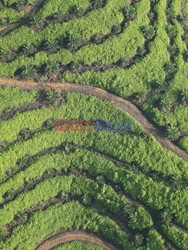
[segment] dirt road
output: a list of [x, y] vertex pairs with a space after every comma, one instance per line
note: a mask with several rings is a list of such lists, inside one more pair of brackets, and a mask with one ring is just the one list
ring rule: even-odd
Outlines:
[[94, 244], [95, 245], [102, 247], [105, 250], [117, 250], [117, 248], [111, 244], [110, 244], [103, 240], [93, 234], [88, 233], [80, 231], [73, 231], [71, 232], [67, 232], [59, 234], [50, 238], [46, 240], [37, 247], [36, 250], [47, 250], [52, 249], [52, 248], [61, 244], [66, 243], [73, 241], [80, 241]]
[[48, 82], [42, 83], [32, 81], [28, 81], [22, 80], [0, 78], [0, 85], [5, 85], [16, 86], [20, 87], [24, 89], [55, 89], [60, 91], [77, 92], [81, 93], [95, 96], [101, 99], [101, 100], [105, 100], [109, 102], [127, 112], [144, 128], [147, 133], [152, 134], [161, 145], [169, 150], [170, 150], [176, 154], [181, 158], [186, 161], [188, 161], [188, 154], [182, 150], [169, 140], [163, 135], [159, 128], [149, 121], [145, 116], [134, 104], [127, 100], [123, 98], [110, 93], [105, 90], [95, 87], [85, 85], [69, 83], [52, 83]]

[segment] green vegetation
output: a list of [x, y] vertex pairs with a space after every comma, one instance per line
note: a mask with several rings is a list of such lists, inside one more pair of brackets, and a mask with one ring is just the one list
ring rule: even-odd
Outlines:
[[174, 244], [178, 247], [183, 250], [186, 250], [188, 245], [188, 237], [187, 233], [183, 232], [179, 230], [175, 227], [169, 226], [164, 226], [163, 230], [164, 230], [165, 233]]
[[[38, 82], [37, 90], [22, 90], [15, 87], [0, 86], [0, 250], [33, 250], [46, 239], [59, 233], [78, 230], [91, 233], [112, 244], [119, 250], [144, 250], [187, 249], [188, 216], [187, 212], [188, 196], [187, 182], [188, 178], [188, 163], [160, 144], [160, 140], [147, 133], [134, 118], [143, 119], [136, 111], [131, 116], [122, 109], [96, 97], [89, 96], [84, 86], [89, 85], [99, 87], [128, 100], [136, 105], [156, 126], [162, 136], [183, 149], [188, 153], [188, 35], [188, 5], [186, 1], [172, 0], [63, 0], [3, 0], [0, 4], [0, 83], [7, 82], [3, 77], [14, 78], [32, 86], [27, 80]], [[96, 121], [97, 119], [108, 121], [132, 121], [132, 132], [112, 131], [97, 131], [93, 122], [92, 131], [75, 131], [75, 121]], [[82, 84], [84, 94], [45, 87], [45, 82], [61, 83], [66, 82]], [[96, 245], [75, 241], [58, 246], [53, 249], [102, 249]], [[65, 131], [56, 131], [56, 119], [72, 121], [74, 125]], [[99, 89], [96, 94], [102, 95]]]
[[[172, 153], [163, 148], [152, 136], [146, 136], [142, 128], [126, 113], [108, 103], [86, 95], [75, 93], [67, 93], [59, 106], [50, 101], [61, 97], [55, 91], [51, 91], [41, 94], [47, 100], [48, 104], [37, 109], [18, 112], [7, 120], [1, 122], [1, 137], [7, 144], [0, 154], [1, 165], [0, 204], [1, 204], [0, 223], [2, 243], [0, 243], [0, 247], [4, 249], [13, 249], [17, 246], [32, 249], [48, 236], [62, 231], [73, 230], [85, 230], [96, 234], [122, 249], [138, 249], [143, 243], [145, 238], [145, 246], [150, 250], [152, 245], [157, 249], [164, 249], [164, 241], [166, 241], [157, 229], [155, 231], [154, 217], [157, 213], [158, 226], [162, 230], [164, 224], [172, 221], [183, 228], [187, 228], [188, 220], [186, 213], [186, 207], [187, 193], [185, 189], [172, 191], [173, 185], [170, 179], [180, 185], [186, 181], [188, 175], [187, 170], [187, 164]], [[97, 119], [114, 120], [132, 120], [134, 130], [128, 134], [123, 134], [105, 131], [97, 132], [93, 126], [93, 131], [77, 132], [73, 131], [61, 132], [55, 131], [54, 119], [66, 118], [68, 120], [93, 120]], [[40, 229], [35, 232], [40, 219]], [[28, 92], [32, 97], [36, 92]], [[143, 230], [148, 230], [147, 235]], [[69, 214], [65, 219], [65, 213]], [[169, 235], [165, 233], [167, 240]], [[123, 229], [128, 227], [128, 231]], [[28, 238], [28, 229], [30, 233]]]
[[15, 107], [15, 108], [22, 104], [33, 103], [38, 100], [38, 93], [33, 91], [34, 92], [25, 91], [21, 91], [21, 90], [17, 88], [8, 87], [2, 86], [4, 87], [0, 87], [0, 113], [4, 112], [2, 111], [7, 111]]
[[55, 250], [70, 250], [74, 249], [81, 250], [102, 250], [102, 248], [98, 246], [96, 246], [90, 243], [85, 243], [77, 241], [74, 242], [68, 243], [67, 243], [54, 248], [52, 249]]

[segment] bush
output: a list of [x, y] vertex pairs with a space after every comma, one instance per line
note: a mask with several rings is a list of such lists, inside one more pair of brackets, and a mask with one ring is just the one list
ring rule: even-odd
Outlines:
[[6, 58], [7, 54], [1, 47], [0, 49], [0, 59], [2, 60]]
[[169, 62], [165, 64], [164, 68], [166, 73], [168, 77], [172, 77], [173, 74], [177, 72], [177, 67], [175, 63]]
[[166, 14], [168, 19], [171, 20], [175, 19], [176, 17], [176, 15], [174, 11], [170, 6], [168, 9], [167, 7]]
[[143, 242], [144, 238], [143, 235], [139, 234], [136, 234], [134, 239], [134, 243], [136, 247], [141, 246]]
[[126, 6], [123, 10], [124, 15], [126, 20], [130, 21], [135, 19], [136, 17], [136, 13], [137, 15], [136, 9], [132, 6]]
[[5, 141], [0, 141], [0, 152], [4, 151], [5, 150], [7, 146], [7, 142]]
[[178, 31], [176, 27], [170, 24], [169, 24], [166, 29], [168, 35], [171, 39], [176, 37], [178, 33]]
[[18, 136], [18, 140], [28, 140], [32, 135], [32, 131], [30, 129], [26, 128], [24, 129], [23, 129], [19, 132]]
[[178, 97], [179, 102], [185, 105], [188, 104], [188, 89], [181, 89], [183, 90], [179, 90]]
[[51, 128], [55, 127], [55, 120], [52, 118], [51, 118], [47, 119], [47, 120], [43, 122], [42, 127], [43, 129], [48, 130], [53, 129]]
[[187, 50], [184, 54], [184, 58], [187, 63], [188, 61], [188, 52]]
[[172, 219], [172, 213], [171, 215], [170, 211], [166, 210], [164, 211], [162, 211], [160, 215], [161, 221], [161, 222], [166, 224], [170, 222]]
[[14, 221], [19, 224], [23, 224], [27, 222], [28, 217], [26, 213], [20, 212], [17, 214], [16, 215], [14, 218]]
[[6, 236], [8, 232], [7, 233], [7, 229], [3, 226], [1, 226], [0, 229], [0, 238], [2, 238]]
[[81, 41], [79, 37], [75, 35], [70, 33], [66, 33], [66, 36], [61, 38], [60, 39], [59, 41], [60, 45], [72, 50], [77, 48], [78, 45]]
[[143, 34], [146, 39], [150, 40], [155, 36], [156, 32], [154, 27], [152, 26], [146, 26], [142, 28], [142, 30]]
[[79, 73], [81, 71], [82, 67], [81, 63], [77, 61], [78, 62], [71, 62], [68, 66], [73, 73]]
[[114, 25], [112, 28], [112, 33], [115, 34], [119, 34], [121, 31], [122, 30], [121, 25], [117, 24], [118, 25]]
[[159, 109], [162, 111], [166, 112], [170, 110], [170, 107], [171, 103], [168, 99], [164, 99], [164, 97], [161, 97], [159, 101]]
[[179, 133], [178, 128], [173, 126], [169, 126], [166, 131], [167, 136], [170, 140], [174, 141], [178, 139], [179, 137]]
[[103, 35], [98, 33], [99, 34], [95, 34], [95, 35], [91, 37], [91, 41], [94, 43], [98, 44], [103, 42]]
[[34, 46], [30, 45], [22, 45], [19, 50], [19, 52], [23, 53], [24, 55], [31, 54], [34, 52]]
[[33, 78], [36, 72], [35, 68], [32, 66], [24, 66], [20, 69], [21, 73], [20, 74], [22, 78], [27, 79]]
[[59, 63], [50, 61], [48, 62], [44, 65], [43, 64], [43, 68], [42, 66], [43, 70], [48, 77], [49, 75], [49, 77], [56, 73], [58, 73], [59, 67], [60, 67]]
[[72, 14], [84, 13], [85, 9], [84, 7], [76, 5], [73, 5], [70, 9], [69, 13], [70, 12]]
[[177, 55], [177, 54], [179, 51], [179, 49], [177, 45], [175, 44], [171, 45], [168, 47], [168, 50], [171, 56], [172, 57], [176, 55]]
[[102, 6], [104, 2], [104, 0], [91, 0], [91, 2], [94, 8], [98, 8]]

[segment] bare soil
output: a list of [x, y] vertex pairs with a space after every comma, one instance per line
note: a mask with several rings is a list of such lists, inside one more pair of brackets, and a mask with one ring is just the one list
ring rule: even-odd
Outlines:
[[105, 250], [117, 250], [117, 248], [111, 244], [103, 240], [96, 236], [96, 235], [80, 231], [74, 231], [70, 232], [67, 232], [56, 235], [46, 240], [37, 247], [36, 250], [49, 250], [56, 246], [61, 245], [59, 244], [67, 243], [73, 241], [80, 241], [90, 243], [97, 245], [101, 247]]

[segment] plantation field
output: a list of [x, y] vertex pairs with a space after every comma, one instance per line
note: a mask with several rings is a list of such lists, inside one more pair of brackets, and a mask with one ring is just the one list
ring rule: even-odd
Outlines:
[[[12, 90], [19, 96], [31, 96], [37, 98], [34, 102], [40, 102], [41, 106], [30, 109], [33, 99], [28, 104], [26, 109], [22, 110], [10, 115], [9, 111], [5, 111], [6, 117], [1, 119], [0, 126], [2, 144], [0, 156], [1, 167], [0, 184], [0, 197], [1, 211], [0, 215], [1, 237], [0, 249], [33, 249], [49, 236], [65, 231], [76, 230], [92, 232], [109, 242], [119, 249], [151, 249], [155, 244], [157, 249], [165, 249], [169, 244], [186, 249], [188, 221], [187, 212], [187, 194], [188, 164], [174, 153], [163, 147], [153, 136], [146, 133], [136, 120], [120, 108], [93, 96], [72, 92], [60, 92], [41, 90], [44, 92], [37, 95], [35, 91], [22, 90], [13, 88]], [[107, 131], [96, 131], [94, 126], [92, 131], [55, 131], [55, 119], [65, 118], [69, 120], [93, 121], [97, 119], [124, 121], [132, 120], [133, 130], [129, 132]], [[13, 87], [5, 87], [1, 88], [5, 93]], [[182, 234], [183, 241], [177, 240], [178, 234]], [[52, 99], [54, 94], [58, 95]]]
[[130, 98], [162, 130], [164, 134], [184, 150], [188, 152], [188, 132], [187, 128], [188, 118], [188, 79], [187, 75], [188, 67], [188, 13], [186, 0], [135, 0], [131, 1], [121, 0], [83, 0], [79, 1], [71, 0], [60, 0], [28, 1], [4, 1], [1, 4], [0, 18], [1, 22], [0, 41], [0, 76], [22, 78], [33, 78], [39, 81], [65, 81], [98, 86], [126, 98]]
[[[0, 250], [38, 250], [85, 249], [160, 250], [167, 249], [188, 250], [188, 88], [188, 2], [183, 0], [21, 0], [1, 0], [0, 5]], [[97, 129], [97, 120], [123, 122], [127, 121], [132, 125], [132, 129], [122, 131], [115, 126], [111, 129]], [[60, 132], [56, 127], [57, 119], [69, 120], [69, 125]]]

